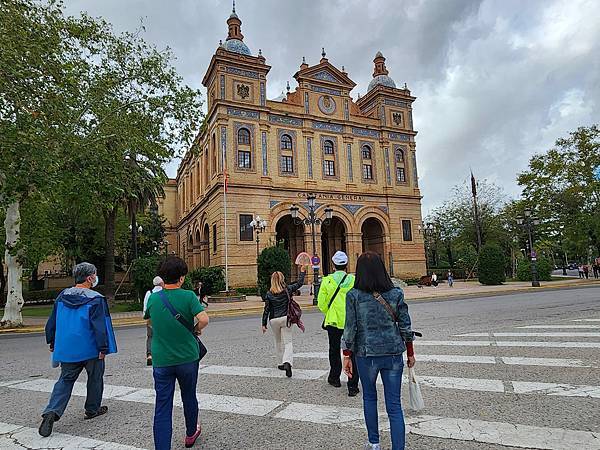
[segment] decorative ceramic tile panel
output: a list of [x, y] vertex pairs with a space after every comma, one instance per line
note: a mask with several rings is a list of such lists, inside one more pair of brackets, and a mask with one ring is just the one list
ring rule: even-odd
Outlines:
[[355, 215], [358, 210], [360, 210], [363, 206], [364, 205], [350, 204], [344, 204], [340, 205], [343, 207], [347, 210], [352, 214]]
[[345, 120], [349, 120], [349, 106], [348, 101], [346, 98], [344, 101], [344, 114]]
[[389, 150], [386, 146], [386, 148], [384, 148], [384, 154], [385, 162], [386, 174], [387, 184], [391, 186], [391, 174], [389, 160]]
[[269, 114], [268, 118], [271, 123], [276, 123], [288, 125], [301, 127], [303, 124], [303, 120], [298, 118], [284, 116], [272, 114]]
[[386, 206], [381, 205], [377, 207], [385, 213], [388, 214], [388, 207]]
[[309, 114], [309, 96], [308, 92], [305, 92], [304, 97], [305, 113]]
[[262, 156], [262, 160], [263, 176], [268, 176], [268, 159], [267, 138], [267, 134], [264, 130], [261, 134]]
[[412, 159], [413, 175], [414, 183], [415, 187], [418, 187], [418, 179], [417, 164], [416, 155], [413, 151], [412, 155]]
[[411, 136], [407, 134], [402, 133], [388, 132], [388, 136], [390, 140], [403, 141], [408, 142], [411, 140]]
[[310, 88], [312, 91], [321, 93], [325, 93], [333, 95], [340, 96], [342, 95], [342, 92], [339, 90], [329, 88], [315, 85], [311, 85]]
[[274, 200], [270, 200], [270, 209], [271, 209], [276, 206], [276, 205], [280, 203], [280, 201]]
[[349, 181], [353, 181], [353, 177], [352, 158], [352, 146], [351, 144], [347, 144], [347, 152], [348, 172], [348, 177]]
[[332, 82], [339, 82], [339, 80], [330, 72], [326, 70], [322, 70], [313, 75], [313, 78]]
[[221, 169], [225, 170], [227, 166], [227, 127], [223, 126], [221, 128], [221, 144], [222, 158], [221, 165], [222, 163]]
[[307, 140], [307, 162], [308, 178], [312, 179], [313, 177], [312, 155], [312, 138], [308, 137]]
[[381, 137], [379, 131], [375, 130], [374, 130], [352, 127], [352, 134], [359, 136], [377, 138]]
[[232, 116], [241, 117], [252, 119], [259, 119], [259, 112], [257, 111], [248, 110], [229, 107], [227, 109], [227, 114]]
[[406, 102], [404, 102], [392, 99], [384, 99], [384, 104], [394, 106], [406, 108], [409, 108], [410, 105]]
[[265, 106], [266, 104], [266, 95], [265, 84], [264, 82], [260, 82], [260, 102], [261, 106]]
[[222, 75], [220, 77], [220, 91], [221, 99], [225, 99], [225, 77], [226, 76]]
[[321, 130], [325, 130], [338, 133], [343, 133], [344, 130], [344, 126], [339, 124], [330, 123], [315, 121], [313, 121], [313, 128]]
[[250, 78], [258, 79], [259, 77], [259, 73], [254, 71], [240, 69], [235, 67], [228, 67], [230, 66], [226, 67], [226, 72], [229, 73]]

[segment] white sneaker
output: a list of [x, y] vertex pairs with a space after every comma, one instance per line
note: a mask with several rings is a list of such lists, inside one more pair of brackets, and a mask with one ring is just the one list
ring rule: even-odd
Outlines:
[[367, 450], [381, 450], [380, 444], [379, 443], [375, 444], [370, 443], [366, 443], [364, 449]]

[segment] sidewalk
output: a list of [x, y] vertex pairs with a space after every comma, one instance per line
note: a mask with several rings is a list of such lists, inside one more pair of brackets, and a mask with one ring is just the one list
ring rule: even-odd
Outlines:
[[[533, 288], [530, 282], [509, 282], [499, 286], [484, 286], [475, 281], [456, 281], [452, 288], [443, 283], [436, 287], [425, 287], [409, 286], [403, 289], [407, 302], [423, 300], [451, 298], [456, 297], [474, 297], [487, 294], [498, 295], [520, 292], [536, 291], [554, 288], [567, 288], [581, 286], [600, 286], [600, 281], [575, 279], [567, 279], [557, 281], [541, 282], [541, 288]], [[261, 314], [264, 304], [259, 296], [247, 296], [247, 300], [243, 302], [229, 303], [210, 303], [207, 311], [210, 317], [226, 317]], [[24, 316], [25, 328], [0, 330], [0, 334], [14, 333], [43, 332], [46, 318], [40, 317], [30, 317]], [[112, 317], [114, 326], [140, 325], [144, 323], [140, 310], [135, 312], [113, 313]], [[310, 287], [304, 286], [301, 295], [294, 298], [302, 307], [307, 312], [317, 308], [312, 305], [312, 297], [309, 292]]]

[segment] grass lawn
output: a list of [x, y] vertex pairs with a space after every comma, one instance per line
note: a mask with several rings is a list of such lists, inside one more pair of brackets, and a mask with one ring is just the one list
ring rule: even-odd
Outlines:
[[[42, 305], [38, 306], [25, 306], [22, 311], [22, 315], [28, 317], [48, 317], [52, 311], [53, 305]], [[133, 303], [115, 303], [110, 309], [111, 313], [120, 312], [127, 312], [132, 311]], [[4, 309], [0, 307], [0, 318], [3, 313]]]

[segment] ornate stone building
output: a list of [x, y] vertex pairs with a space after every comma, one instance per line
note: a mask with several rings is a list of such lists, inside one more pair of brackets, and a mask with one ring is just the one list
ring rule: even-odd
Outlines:
[[[176, 201], [171, 213], [171, 247], [192, 266], [225, 265], [225, 229], [226, 233], [230, 284], [235, 287], [256, 285], [256, 235], [249, 222], [258, 215], [267, 220], [267, 228], [260, 236], [260, 248], [282, 240], [293, 259], [300, 250], [312, 251], [311, 227], [294, 223], [289, 207], [298, 204], [301, 214], [307, 215], [306, 195], [313, 192], [317, 198], [317, 215], [322, 217], [327, 206], [332, 209], [332, 220], [316, 229], [317, 254], [321, 256], [323, 273], [331, 272], [330, 257], [338, 249], [348, 252], [351, 270], [363, 250], [373, 250], [381, 254], [391, 273], [398, 277], [415, 277], [426, 273], [423, 239], [417, 229], [422, 220], [415, 151], [415, 135], [412, 120], [412, 103], [416, 100], [407, 88], [398, 88], [388, 74], [383, 55], [379, 52], [375, 55], [373, 78], [365, 95], [354, 101], [349, 94], [355, 85], [343, 68], [339, 69], [329, 62], [324, 51], [318, 64], [311, 66], [303, 60], [294, 77], [299, 86], [274, 100], [267, 100], [267, 78], [270, 68], [260, 50], [254, 56], [244, 42], [240, 20], [234, 10], [228, 20], [228, 36], [213, 55], [203, 80], [207, 93], [208, 108], [205, 125], [179, 167], [175, 185], [169, 185], [164, 205]], [[227, 177], [227, 218], [224, 214], [224, 185]]]

